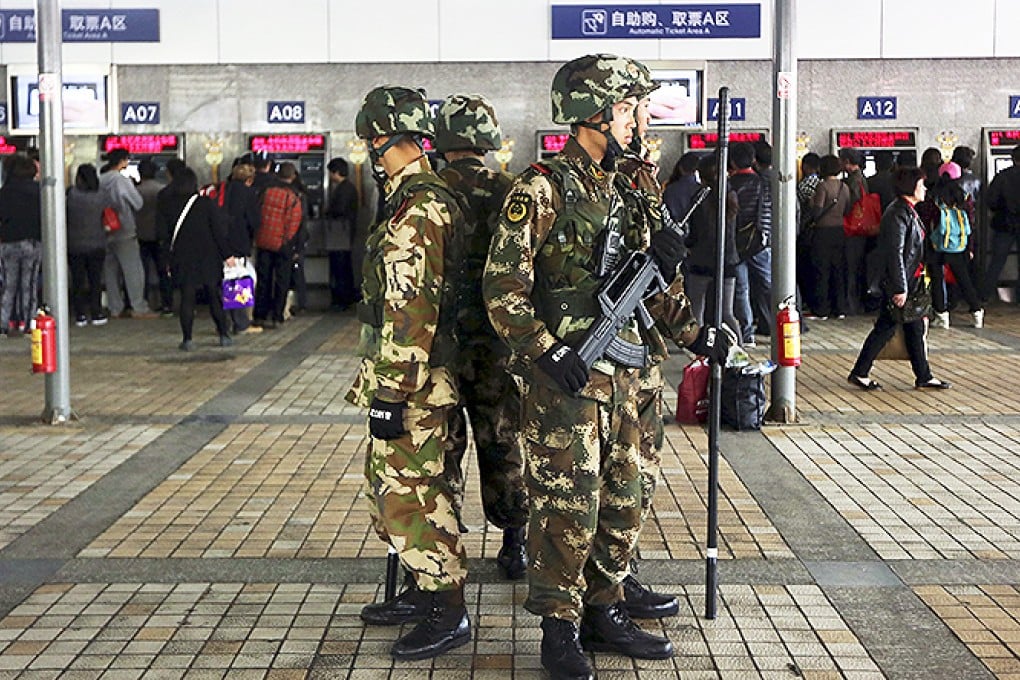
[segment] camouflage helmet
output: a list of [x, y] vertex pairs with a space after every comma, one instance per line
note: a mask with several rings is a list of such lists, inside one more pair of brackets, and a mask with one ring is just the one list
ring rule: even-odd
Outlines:
[[431, 138], [434, 134], [433, 121], [423, 93], [419, 90], [395, 86], [380, 86], [370, 91], [365, 97], [361, 107], [356, 116], [355, 127], [358, 137], [368, 139], [379, 136], [390, 136], [405, 133], [419, 134]]
[[496, 150], [501, 147], [501, 130], [494, 110], [490, 103], [481, 95], [454, 94], [450, 96], [440, 105], [436, 119], [436, 133], [435, 138], [437, 151], [443, 153], [450, 151], [466, 149], [477, 149], [483, 151]]
[[551, 87], [552, 119], [557, 124], [574, 124], [582, 122], [629, 96], [634, 96], [636, 90], [640, 89], [641, 72], [637, 62], [630, 59], [609, 54], [585, 55], [566, 63], [555, 74]]
[[640, 99], [644, 98], [657, 89], [662, 85], [652, 79], [651, 73], [647, 66], [640, 62], [632, 59], [628, 59], [635, 65], [638, 70], [638, 75], [637, 80], [630, 94]]

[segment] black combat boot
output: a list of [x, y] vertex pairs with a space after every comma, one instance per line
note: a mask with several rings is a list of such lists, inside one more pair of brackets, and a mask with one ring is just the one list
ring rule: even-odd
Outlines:
[[673, 596], [656, 592], [643, 585], [632, 575], [628, 575], [622, 582], [624, 597], [624, 606], [629, 616], [633, 618], [646, 619], [662, 618], [677, 615], [679, 611], [679, 600]]
[[417, 623], [423, 620], [428, 613], [431, 602], [428, 593], [418, 590], [412, 574], [405, 571], [404, 591], [391, 599], [380, 603], [369, 604], [362, 608], [360, 615], [361, 619], [366, 623], [374, 625], [401, 625], [405, 623]]
[[672, 657], [675, 653], [671, 642], [666, 638], [653, 635], [642, 630], [632, 622], [622, 602], [607, 606], [585, 605], [580, 630], [580, 638], [583, 648], [588, 651], [614, 653], [634, 658], [653, 659], [663, 659]]
[[579, 642], [577, 625], [572, 621], [548, 617], [543, 617], [541, 625], [543, 636], [541, 646], [541, 664], [550, 673], [552, 680], [593, 680], [593, 671], [591, 665]]
[[496, 558], [499, 567], [504, 577], [509, 580], [521, 580], [526, 576], [527, 562], [525, 539], [525, 527], [519, 528], [508, 528], [503, 530], [503, 545]]
[[435, 657], [451, 649], [467, 644], [471, 638], [471, 630], [462, 588], [451, 590], [425, 593], [429, 601], [427, 616], [408, 633], [396, 641], [391, 650], [392, 656], [398, 660], [417, 660]]

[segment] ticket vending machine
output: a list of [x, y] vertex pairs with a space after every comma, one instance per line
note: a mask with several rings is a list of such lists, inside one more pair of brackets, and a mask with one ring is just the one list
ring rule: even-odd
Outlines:
[[98, 140], [100, 158], [113, 149], [124, 148], [130, 153], [129, 167], [123, 173], [139, 182], [138, 165], [144, 159], [152, 160], [158, 167], [157, 178], [166, 180], [166, 163], [173, 158], [183, 159], [185, 155], [184, 135], [176, 133], [156, 133], [152, 134], [135, 134], [101, 135]]
[[0, 134], [0, 185], [3, 181], [7, 162], [10, 157], [18, 153], [25, 153], [30, 146], [31, 138], [27, 137], [7, 137]]
[[569, 132], [565, 130], [540, 130], [536, 132], [536, 160], [540, 161], [551, 158], [556, 155], [562, 150], [569, 138]]
[[894, 129], [889, 128], [837, 129], [831, 129], [831, 153], [838, 155], [839, 150], [843, 148], [854, 148], [864, 152], [865, 162], [863, 169], [865, 178], [875, 174], [875, 166], [874, 155], [876, 151], [891, 151], [897, 154], [902, 151], [912, 150], [917, 153], [918, 127]]
[[326, 165], [328, 161], [327, 136], [323, 133], [293, 133], [291, 134], [259, 134], [249, 135], [247, 141], [247, 149], [252, 152], [264, 154], [274, 162], [274, 171], [282, 162], [290, 162], [294, 164], [307, 191], [310, 219], [319, 219], [324, 212], [325, 189], [327, 182], [327, 174]]
[[[719, 141], [719, 136], [717, 132], [689, 132], [684, 134], [684, 151], [703, 152], [709, 153], [717, 149]], [[765, 129], [752, 129], [748, 130], [731, 130], [729, 137], [729, 144], [744, 142], [753, 143], [761, 141], [769, 142], [769, 131]]]
[[[1011, 154], [1013, 149], [1020, 145], [1020, 128], [984, 128], [982, 132], [982, 154], [984, 173], [984, 185], [985, 191], [995, 175], [1013, 165]], [[1000, 292], [1007, 292], [1007, 300], [1010, 292], [1015, 303], [1020, 290], [1020, 254], [1014, 249], [1009, 255], [1005, 265], [999, 276], [999, 284]], [[990, 215], [984, 214], [981, 223], [983, 227], [978, 244], [985, 244], [982, 264], [987, 265], [990, 254]], [[982, 207], [983, 212], [987, 212], [987, 207]]]

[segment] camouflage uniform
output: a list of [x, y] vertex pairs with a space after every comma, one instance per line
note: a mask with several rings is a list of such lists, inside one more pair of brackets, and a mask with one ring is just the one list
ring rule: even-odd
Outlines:
[[[374, 227], [366, 243], [362, 289], [363, 301], [357, 309], [362, 328], [357, 352], [362, 359], [360, 371], [346, 399], [367, 408], [375, 396], [390, 402], [406, 404], [404, 436], [387, 441], [371, 437], [365, 467], [372, 521], [380, 538], [395, 548], [404, 567], [413, 574], [421, 591], [444, 591], [462, 588], [466, 573], [466, 556], [453, 506], [453, 494], [444, 474], [449, 412], [460, 400], [453, 366], [456, 359], [456, 291], [447, 271], [459, 260], [457, 229], [464, 219], [455, 198], [422, 156], [388, 179], [385, 186], [387, 219]], [[359, 137], [390, 135], [387, 129], [375, 130], [359, 115]], [[431, 131], [431, 120], [401, 120], [406, 129]], [[373, 101], [366, 97], [365, 111]], [[403, 115], [419, 115], [417, 110]]]
[[[641, 430], [636, 399], [640, 385], [640, 371], [602, 359], [595, 363], [588, 382], [576, 397], [565, 392], [535, 363], [559, 341], [575, 347], [598, 313], [595, 296], [603, 281], [596, 276], [596, 250], [608, 224], [620, 222], [626, 250], [641, 249], [648, 245], [648, 225], [640, 211], [630, 210], [628, 200], [620, 200], [620, 192], [632, 190], [630, 181], [619, 182], [615, 172], [606, 172], [572, 136], [559, 155], [526, 171], [517, 179], [504, 205], [485, 270], [483, 290], [492, 324], [512, 349], [511, 370], [521, 377], [526, 470], [531, 514], [528, 533], [529, 595], [524, 607], [537, 615], [577, 621], [583, 604], [607, 606], [623, 601], [622, 585], [637, 538], [641, 514], [640, 447]], [[593, 114], [567, 115], [563, 110], [585, 106], [584, 94], [567, 97], [566, 92], [604, 90], [603, 102], [621, 101], [612, 95], [630, 89], [638, 73], [619, 57], [600, 55], [585, 59], [584, 69], [557, 73], [569, 81], [553, 83], [554, 122], [572, 124]], [[661, 294], [648, 307], [664, 332], [676, 338], [692, 329], [687, 301]], [[658, 330], [639, 334], [633, 326], [620, 331], [623, 339], [653, 348], [663, 343]]]
[[[523, 477], [523, 463], [519, 441], [520, 400], [517, 388], [507, 370], [509, 351], [496, 334], [488, 319], [481, 293], [482, 274], [492, 235], [493, 225], [512, 180], [508, 174], [489, 169], [479, 159], [471, 157], [453, 161], [439, 173], [452, 188], [466, 198], [468, 206], [464, 275], [467, 283], [465, 297], [460, 303], [458, 325], [461, 354], [458, 364], [458, 376], [463, 404], [470, 418], [478, 460], [483, 506], [487, 520], [499, 528], [516, 528], [525, 526], [527, 519], [527, 500]], [[455, 464], [448, 464], [448, 474], [460, 473], [455, 489], [459, 487], [458, 512], [463, 501], [463, 474], [462, 461], [468, 442], [462, 409], [456, 409], [450, 426], [451, 450]]]

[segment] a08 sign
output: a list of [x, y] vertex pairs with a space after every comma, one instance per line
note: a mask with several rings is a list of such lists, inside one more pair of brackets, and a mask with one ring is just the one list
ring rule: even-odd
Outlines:
[[267, 122], [272, 124], [275, 123], [305, 123], [305, 102], [303, 101], [271, 101], [267, 102]]

